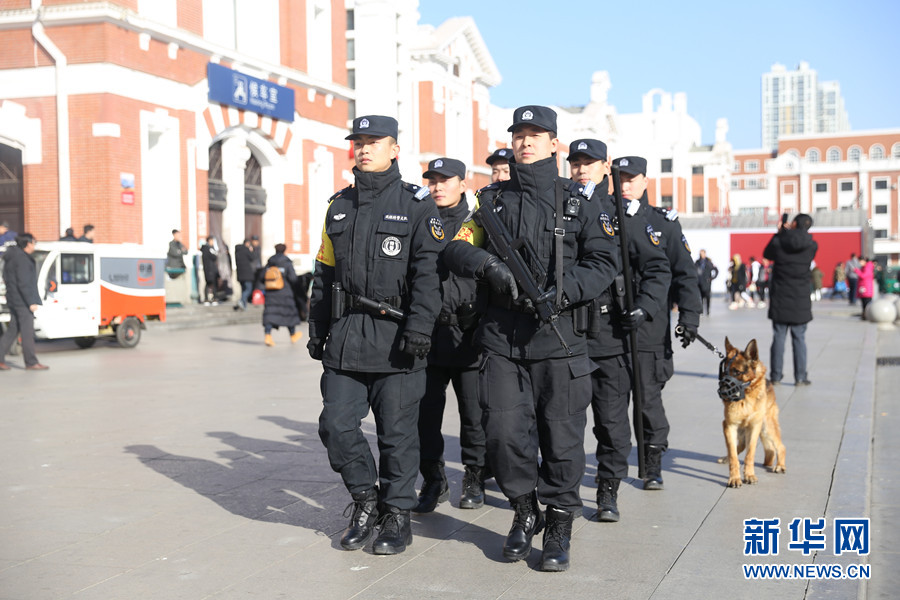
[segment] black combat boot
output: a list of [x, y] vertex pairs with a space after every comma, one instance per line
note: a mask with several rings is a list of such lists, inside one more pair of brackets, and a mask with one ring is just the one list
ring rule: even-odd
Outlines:
[[537, 501], [536, 493], [532, 492], [511, 500], [511, 504], [515, 511], [513, 523], [503, 548], [503, 556], [512, 561], [517, 561], [527, 557], [531, 549], [533, 536], [541, 531], [544, 525], [544, 518]]
[[364, 547], [374, 534], [376, 520], [378, 516], [378, 499], [376, 490], [374, 488], [364, 492], [352, 495], [353, 501], [345, 510], [344, 517], [352, 509], [350, 522], [341, 539], [341, 546], [346, 550], [356, 550]]
[[466, 465], [462, 485], [462, 492], [459, 504], [459, 508], [464, 509], [476, 509], [482, 507], [485, 499], [483, 478], [484, 468], [476, 466]]
[[412, 542], [412, 537], [409, 510], [402, 510], [392, 506], [384, 505], [384, 512], [379, 520], [380, 532], [373, 545], [373, 553], [379, 555], [389, 555], [402, 553]]
[[617, 495], [620, 482], [620, 479], [600, 479], [598, 483], [597, 497], [598, 511], [598, 520], [602, 522], [618, 522], [620, 517], [617, 505]]
[[569, 553], [574, 513], [554, 507], [548, 507], [546, 514], [546, 527], [543, 538], [543, 550], [541, 562], [541, 570], [556, 572], [568, 570], [569, 564]]
[[661, 473], [661, 461], [663, 450], [662, 446], [652, 445], [647, 445], [645, 449], [646, 467], [646, 476], [643, 481], [643, 490], [663, 490], [664, 488]]
[[418, 504], [413, 508], [413, 512], [420, 513], [428, 513], [434, 511], [437, 505], [449, 499], [449, 488], [443, 465], [438, 462], [424, 464], [419, 468], [423, 474], [423, 484], [418, 497]]

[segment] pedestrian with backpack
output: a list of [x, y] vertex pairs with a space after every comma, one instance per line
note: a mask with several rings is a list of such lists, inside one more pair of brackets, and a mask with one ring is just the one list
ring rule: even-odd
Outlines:
[[301, 323], [293, 291], [298, 279], [290, 259], [285, 254], [286, 248], [285, 244], [275, 244], [276, 253], [268, 260], [263, 272], [263, 284], [265, 291], [265, 302], [263, 314], [263, 324], [265, 332], [265, 345], [270, 346], [276, 345], [272, 336], [272, 329], [277, 329], [282, 326], [288, 329], [292, 343], [296, 343], [302, 336], [302, 332], [295, 331], [296, 326]]

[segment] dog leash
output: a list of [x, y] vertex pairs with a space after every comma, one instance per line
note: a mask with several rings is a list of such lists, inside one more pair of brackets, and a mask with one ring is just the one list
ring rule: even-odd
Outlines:
[[[706, 347], [711, 351], [716, 354], [721, 359], [725, 359], [725, 354], [718, 350], [719, 349], [697, 333], [694, 338], [699, 341]], [[675, 332], [676, 336], [681, 335], [684, 331], [684, 327], [681, 325], [676, 325]]]

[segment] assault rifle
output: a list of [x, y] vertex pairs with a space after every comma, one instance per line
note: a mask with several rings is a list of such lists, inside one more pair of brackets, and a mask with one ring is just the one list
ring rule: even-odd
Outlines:
[[[569, 356], [573, 354], [558, 327], [559, 312], [555, 305], [556, 289], [544, 290], [538, 280], [546, 282], [547, 273], [529, 239], [522, 238], [512, 239], [510, 233], [496, 212], [497, 208], [493, 199], [482, 198], [480, 208], [474, 213], [474, 219], [486, 232], [499, 257], [512, 273], [520, 289], [531, 303], [541, 323], [548, 324]], [[529, 262], [537, 272], [536, 279]]]

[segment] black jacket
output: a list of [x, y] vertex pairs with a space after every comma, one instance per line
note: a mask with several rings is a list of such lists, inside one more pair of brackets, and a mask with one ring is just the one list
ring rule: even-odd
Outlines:
[[254, 281], [257, 269], [254, 265], [254, 256], [251, 248], [249, 248], [244, 244], [235, 245], [234, 257], [236, 274], [238, 282]]
[[187, 253], [187, 248], [180, 242], [173, 239], [170, 241], [167, 253], [166, 266], [167, 269], [185, 269], [186, 267], [183, 256]]
[[[483, 312], [483, 307], [478, 302], [477, 285], [473, 278], [459, 277], [451, 272], [441, 257], [438, 262], [438, 271], [441, 281], [442, 307], [432, 335], [432, 347], [428, 359], [428, 364], [449, 367], [475, 367], [479, 358], [479, 352], [473, 339], [478, 313]], [[455, 207], [438, 209], [445, 229], [451, 236], [458, 231], [470, 212], [465, 196]], [[462, 314], [462, 326], [459, 318]]]
[[702, 304], [697, 275], [689, 245], [678, 221], [676, 212], [650, 206], [645, 193], [641, 200], [641, 206], [638, 213], [644, 215], [648, 222], [653, 228], [667, 256], [671, 272], [671, 283], [668, 294], [668, 304], [666, 312], [659, 318], [644, 323], [639, 330], [638, 338], [639, 350], [646, 351], [671, 350], [671, 340], [669, 312], [676, 303], [678, 307], [678, 322], [695, 327], [699, 326]]
[[36, 263], [33, 257], [17, 246], [8, 246], [2, 256], [4, 260], [3, 277], [6, 288], [6, 301], [10, 309], [21, 310], [28, 310], [31, 305], [41, 305], [42, 303], [37, 285], [37, 278]]
[[[667, 296], [671, 280], [671, 274], [669, 262], [658, 238], [650, 234], [649, 225], [644, 216], [632, 211], [625, 214], [625, 231], [628, 243], [628, 258], [632, 273], [634, 296], [634, 306], [643, 309], [650, 320], [668, 320]], [[624, 308], [624, 299], [613, 285], [591, 304], [591, 334], [589, 338], [589, 354], [593, 357], [607, 357], [627, 353], [629, 336], [621, 327], [620, 316]], [[601, 226], [610, 221], [618, 231], [621, 226], [618, 222], [615, 201], [606, 191], [608, 186], [605, 179], [599, 186], [601, 199]], [[621, 246], [621, 238], [617, 238], [617, 247]]]
[[697, 272], [699, 288], [703, 294], [709, 294], [711, 291], [711, 283], [718, 275], [718, 270], [708, 256], [704, 259], [698, 259], [695, 263], [695, 267]]
[[[395, 160], [386, 171], [374, 173], [354, 170], [356, 185], [333, 195], [326, 216], [323, 242], [316, 259], [310, 309], [310, 338], [327, 339], [322, 363], [331, 368], [353, 371], [386, 373], [418, 370], [426, 367], [426, 361], [400, 351], [398, 346], [404, 330], [431, 335], [441, 302], [437, 269], [437, 258], [446, 235], [435, 204], [425, 188], [402, 182]], [[342, 314], [332, 315], [332, 285], [339, 282], [345, 295], [396, 303], [407, 316], [402, 323], [385, 316], [375, 315], [346, 301]]]
[[810, 297], [811, 283], [810, 267], [818, 246], [808, 231], [782, 228], [770, 241], [764, 251], [764, 257], [774, 262], [769, 289], [770, 297], [768, 316], [773, 322], [788, 324], [804, 324], [812, 320], [812, 302]]
[[297, 276], [290, 259], [285, 254], [275, 254], [268, 261], [265, 267], [276, 266], [281, 271], [284, 285], [281, 290], [266, 290], [263, 317], [263, 325], [270, 325], [276, 327], [283, 326], [288, 327], [300, 324], [300, 318], [294, 296], [293, 288], [297, 281]]
[[205, 281], [212, 284], [217, 284], [219, 275], [217, 253], [210, 244], [205, 244], [201, 249], [201, 255]]
[[[575, 332], [572, 309], [588, 303], [609, 287], [619, 269], [618, 253], [613, 232], [606, 233], [600, 226], [600, 202], [595, 200], [596, 192], [589, 198], [577, 198], [566, 191], [564, 197], [576, 198], [578, 206], [577, 216], [565, 217], [563, 243], [563, 291], [570, 304], [560, 315], [558, 327], [574, 355], [587, 355], [586, 332]], [[556, 284], [555, 218], [557, 186], [565, 190], [572, 182], [559, 176], [555, 156], [529, 164], [510, 163], [511, 179], [498, 185], [492, 184], [479, 192], [483, 199], [490, 193], [499, 208], [497, 214], [505, 224], [512, 238], [525, 238], [533, 244], [537, 258], [547, 275], [545, 289]], [[551, 358], [566, 358], [567, 354], [549, 325], [540, 323], [535, 314], [509, 307], [509, 298], [492, 296], [476, 332], [476, 340], [483, 349], [517, 360], [539, 360]], [[444, 259], [452, 272], [464, 277], [473, 277], [490, 254], [498, 254], [485, 235], [481, 248], [475, 245], [484, 230], [468, 221], [445, 252]]]

